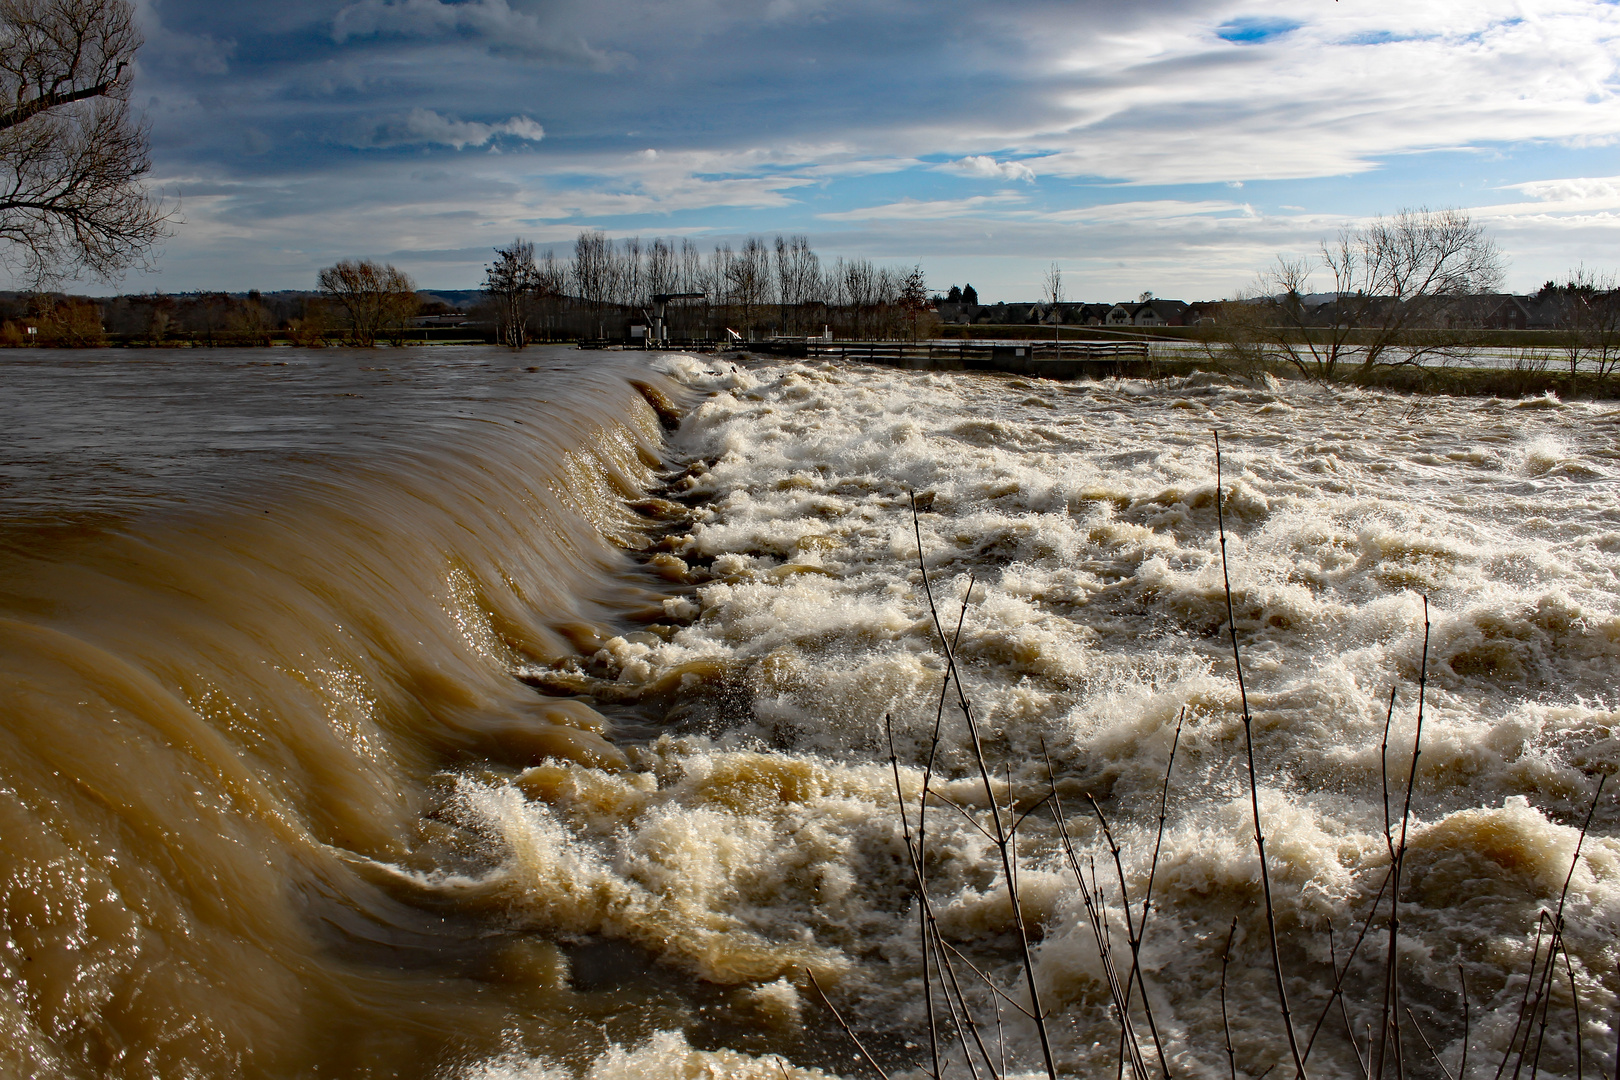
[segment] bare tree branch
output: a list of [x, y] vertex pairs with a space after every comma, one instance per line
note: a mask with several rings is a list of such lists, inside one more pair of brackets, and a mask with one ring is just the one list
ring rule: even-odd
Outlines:
[[104, 281], [145, 260], [167, 233], [172, 214], [138, 182], [149, 169], [148, 130], [133, 117], [129, 105], [128, 67], [142, 42], [129, 0], [0, 0], [0, 241], [0, 260], [41, 288], [83, 271]]

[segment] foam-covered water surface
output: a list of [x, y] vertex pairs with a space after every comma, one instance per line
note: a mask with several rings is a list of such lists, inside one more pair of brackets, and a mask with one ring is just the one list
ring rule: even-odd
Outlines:
[[[608, 640], [594, 656], [528, 672], [540, 684], [659, 710], [671, 730], [627, 750], [631, 767], [616, 775], [559, 763], [516, 780], [462, 781], [459, 820], [499, 843], [501, 867], [440, 887], [489, 890], [534, 924], [620, 938], [748, 999], [786, 1028], [821, 1010], [803, 972], [812, 970], [893, 1062], [917, 1061], [922, 1016], [918, 937], [884, 728], [893, 724], [901, 789], [916, 797], [944, 670], [918, 571], [910, 493], [917, 493], [923, 554], [946, 624], [962, 619], [958, 654], [1006, 797], [1034, 803], [1047, 791], [1049, 753], [1071, 836], [1094, 852], [1098, 829], [1083, 796], [1093, 794], [1121, 832], [1133, 891], [1144, 887], [1171, 736], [1184, 715], [1144, 962], [1172, 1068], [1227, 1075], [1217, 991], [1225, 935], [1237, 918], [1229, 991], [1238, 1070], [1251, 1077], [1286, 1064], [1266, 945], [1218, 543], [1213, 431], [1221, 432], [1232, 599], [1244, 662], [1279, 920], [1297, 1013], [1313, 1024], [1331, 986], [1330, 939], [1341, 958], [1388, 869], [1380, 758], [1391, 688], [1396, 692], [1387, 777], [1399, 803], [1413, 742], [1426, 596], [1430, 626], [1424, 723], [1402, 913], [1408, 1000], [1443, 1059], [1455, 1065], [1463, 1045], [1458, 966], [1470, 980], [1472, 1063], [1496, 1061], [1508, 1041], [1540, 912], [1556, 902], [1597, 777], [1615, 770], [1620, 648], [1620, 414], [1612, 404], [1424, 397], [1205, 374], [1171, 380], [1062, 383], [790, 361], [736, 363], [671, 356], [656, 365], [701, 398], [673, 442], [692, 467], [664, 494], [692, 508], [653, 561], [673, 584], [662, 626]], [[1092, 938], [1050, 814], [1032, 814], [1020, 832], [1022, 910], [1038, 931], [1036, 969], [1067, 1071], [1112, 1070], [1118, 1049]], [[1569, 969], [1580, 988], [1586, 1067], [1610, 1061], [1620, 895], [1615, 789], [1598, 806], [1567, 900]], [[983, 967], [1016, 986], [1008, 894], [987, 839], [960, 814], [931, 810], [930, 873], [944, 934]], [[941, 759], [948, 794], [970, 812], [984, 807], [958, 710], [947, 709]], [[1356, 1026], [1375, 1016], [1380, 950], [1368, 948], [1347, 981]], [[1543, 1071], [1575, 1075], [1567, 984], [1540, 1060]], [[1337, 1014], [1311, 1056], [1326, 1076], [1356, 1071]], [[1034, 1066], [1028, 1028], [1003, 1010], [1019, 1064]]]

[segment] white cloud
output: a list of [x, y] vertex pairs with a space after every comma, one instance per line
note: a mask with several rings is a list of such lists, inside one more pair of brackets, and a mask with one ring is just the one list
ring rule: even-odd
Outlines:
[[1189, 218], [1236, 214], [1251, 218], [1256, 216], [1251, 205], [1217, 200], [1137, 200], [1102, 204], [1042, 215], [1047, 220], [1064, 222], [1153, 223], [1182, 222]]
[[1012, 191], [990, 196], [977, 196], [963, 199], [926, 201], [905, 199], [898, 202], [846, 211], [818, 214], [819, 219], [831, 221], [906, 220], [936, 220], [967, 216], [997, 207], [1024, 202], [1025, 197]]
[[500, 123], [490, 124], [455, 119], [431, 110], [417, 108], [403, 117], [383, 121], [356, 145], [379, 147], [424, 144], [446, 145], [459, 150], [469, 146], [481, 147], [502, 136], [530, 142], [537, 142], [544, 138], [544, 128], [530, 117], [516, 116]]
[[975, 177], [1003, 180], [1034, 182], [1036, 178], [1034, 171], [1027, 165], [1018, 161], [1009, 161], [997, 162], [993, 157], [986, 155], [971, 155], [942, 166], [944, 169]]
[[[1038, 55], [1020, 57], [1027, 94], [1020, 107], [960, 118], [952, 128], [918, 127], [934, 144], [920, 149], [891, 138], [889, 144], [916, 153], [982, 153], [981, 147], [1004, 147], [1019, 156], [1041, 153], [1040, 176], [1106, 178], [1140, 184], [1266, 180], [1343, 176], [1368, 171], [1392, 154], [1518, 141], [1595, 145], [1620, 137], [1620, 6], [1588, 0], [1541, 0], [1531, 17], [1520, 0], [1484, 0], [1417, 5], [1385, 0], [1302, 8], [1285, 0], [1251, 0], [1243, 5], [1207, 2], [1177, 18], [1076, 28], [1044, 22], [1041, 12], [1006, 15]], [[1213, 29], [1235, 16], [1304, 20], [1299, 29], [1258, 49], [1217, 39]]]
[[1530, 198], [1543, 203], [1577, 203], [1589, 208], [1620, 207], [1620, 177], [1583, 178], [1575, 178], [1543, 180], [1507, 186], [1512, 190], [1518, 190]]

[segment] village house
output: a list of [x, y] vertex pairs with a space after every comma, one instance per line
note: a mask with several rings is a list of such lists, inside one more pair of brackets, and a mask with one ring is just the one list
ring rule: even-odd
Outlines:
[[1187, 314], [1191, 306], [1180, 300], [1151, 299], [1147, 301], [1117, 304], [1109, 309], [1104, 324], [1108, 326], [1130, 326], [1143, 327], [1187, 325]]

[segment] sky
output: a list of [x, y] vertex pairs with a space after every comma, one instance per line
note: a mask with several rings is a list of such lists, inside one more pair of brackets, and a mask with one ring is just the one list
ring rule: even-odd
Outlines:
[[1070, 299], [1219, 298], [1244, 290], [1277, 256], [1307, 256], [1340, 231], [1410, 207], [1460, 207], [1485, 226], [1507, 259], [1507, 288], [1527, 292], [1575, 267], [1620, 270], [1620, 5], [1592, 0], [1069, 0], [1063, 3], [975, 0], [278, 0], [135, 0], [145, 35], [132, 96], [152, 127], [152, 184], [178, 203], [178, 220], [151, 273], [134, 273], [100, 291], [310, 289], [320, 268], [350, 255], [392, 261], [426, 288], [476, 288], [495, 247], [517, 236], [563, 248], [588, 227], [619, 237], [689, 237], [705, 248], [751, 235], [806, 234], [820, 254], [923, 266], [932, 288], [972, 282], [984, 301], [1033, 299], [1054, 262]]

